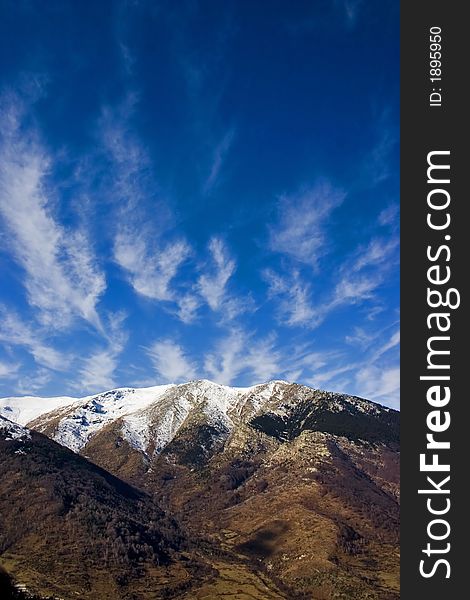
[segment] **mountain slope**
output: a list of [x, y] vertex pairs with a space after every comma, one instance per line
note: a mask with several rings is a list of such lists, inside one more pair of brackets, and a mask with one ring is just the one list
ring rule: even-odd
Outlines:
[[[182, 536], [175, 523], [144, 494], [105, 471], [43, 436], [0, 418], [0, 477], [1, 481], [0, 508], [3, 523], [0, 538], [0, 549], [3, 564], [14, 573], [21, 572], [23, 582], [50, 593], [73, 593], [78, 590], [83, 598], [95, 597], [98, 589], [103, 598], [120, 597], [121, 590], [138, 586], [137, 577], [150, 569], [160, 573], [162, 580], [168, 576], [167, 571], [174, 569], [171, 557], [180, 547]], [[67, 573], [67, 586], [63, 580], [63, 572]], [[44, 576], [49, 584], [44, 588]]]
[[33, 420], [41, 415], [54, 410], [72, 404], [80, 399], [66, 396], [62, 397], [42, 398], [31, 396], [25, 396], [23, 397], [9, 397], [0, 399], [0, 416], [22, 425], [27, 425], [27, 423]]
[[39, 433], [27, 429], [0, 417], [0, 514], [2, 525], [0, 532], [0, 564], [30, 591], [40, 594], [40, 598], [52, 596], [64, 599], [137, 600], [176, 598], [187, 600], [210, 597], [213, 589], [221, 590], [226, 598], [240, 598], [229, 591], [235, 587], [254, 600], [282, 600], [286, 598], [273, 583], [258, 574], [235, 555], [219, 552], [210, 542], [199, 537], [188, 540], [175, 520], [170, 517], [146, 494]]
[[[238, 425], [250, 422], [256, 428], [279, 438], [292, 439], [304, 429], [327, 431], [331, 433], [371, 441], [398, 441], [398, 429], [395, 411], [356, 397], [315, 390], [304, 386], [277, 381], [246, 388], [233, 388], [203, 380], [177, 385], [166, 385], [140, 389], [123, 388], [80, 399], [25, 398], [25, 409], [21, 409], [21, 399], [0, 399], [1, 414], [9, 419], [36, 429], [75, 451], [83, 451], [95, 435], [111, 426], [118, 426], [122, 437], [128, 444], [148, 455], [161, 452], [173, 439], [181, 428], [195, 418], [222, 437], [227, 437]], [[52, 410], [47, 408], [55, 402], [60, 406]], [[33, 413], [35, 417], [25, 422], [26, 418]]]
[[[399, 460], [399, 420], [397, 412], [360, 399], [316, 390], [283, 382], [273, 382], [245, 390], [218, 390], [213, 401], [210, 384], [204, 382], [179, 387], [166, 396], [164, 410], [161, 402], [147, 408], [138, 415], [149, 433], [139, 438], [140, 444], [130, 442], [126, 436], [125, 419], [116, 421], [89, 440], [82, 452], [111, 471], [149, 491], [179, 517], [190, 536], [203, 533], [223, 549], [237, 553], [283, 588], [288, 597], [361, 599], [366, 598], [381, 600], [398, 598]], [[158, 436], [163, 416], [189, 405], [185, 415], [163, 448], [151, 442]], [[230, 399], [225, 404], [220, 401], [220, 394]]]
[[[56, 415], [62, 417], [61, 432], [57, 437], [59, 442], [75, 451], [79, 450], [86, 442], [89, 437], [109, 422], [126, 414], [134, 412], [157, 400], [166, 391], [174, 386], [164, 385], [141, 389], [123, 388], [84, 398], [62, 397], [45, 398], [28, 396], [24, 397], [9, 397], [0, 399], [0, 415], [21, 425], [26, 425], [44, 415]], [[73, 419], [65, 420], [68, 415], [73, 415]]]
[[[257, 576], [254, 597], [269, 598], [268, 592], [259, 592], [259, 585], [267, 585], [272, 596], [291, 598], [396, 600], [399, 596], [398, 534], [399, 530], [399, 413], [357, 397], [335, 394], [277, 380], [249, 388], [228, 388], [204, 380], [164, 388], [142, 390], [117, 390], [79, 401], [39, 417], [28, 425], [71, 447], [120, 478], [146, 491], [168, 512], [176, 516], [189, 540], [205, 539], [212, 549], [211, 566], [219, 575], [181, 598], [222, 598], [241, 578], [251, 587], [250, 577]], [[133, 399], [144, 393], [146, 400], [139, 405]]]

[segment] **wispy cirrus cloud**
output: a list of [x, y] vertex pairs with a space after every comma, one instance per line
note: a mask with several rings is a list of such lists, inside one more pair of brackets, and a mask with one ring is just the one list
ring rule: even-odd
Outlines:
[[32, 356], [37, 364], [46, 367], [50, 369], [59, 371], [67, 369], [70, 363], [71, 357], [66, 353], [58, 351], [44, 341], [43, 334], [37, 329], [33, 329], [30, 325], [26, 323], [14, 312], [9, 310], [4, 306], [0, 306], [0, 340], [7, 345], [18, 346], [25, 348]]
[[365, 246], [360, 246], [343, 261], [338, 270], [338, 275], [332, 284], [330, 290], [314, 302], [312, 296], [310, 280], [295, 269], [280, 273], [270, 269], [263, 270], [262, 276], [268, 285], [268, 296], [277, 300], [276, 315], [282, 324], [314, 329], [324, 322], [331, 313], [341, 307], [358, 304], [375, 299], [376, 291], [384, 281], [389, 270], [398, 259], [398, 238], [387, 239], [374, 238]]
[[[199, 309], [205, 304], [215, 313], [223, 313], [223, 319], [231, 320], [246, 309], [249, 303], [246, 299], [242, 302], [227, 291], [229, 281], [236, 269], [236, 262], [229, 254], [225, 243], [219, 236], [213, 236], [209, 242], [210, 261], [197, 265], [195, 261], [192, 265], [193, 279], [179, 279], [180, 271], [195, 257], [193, 250], [183, 237], [168, 241], [168, 235], [173, 223], [171, 211], [164, 200], [158, 200], [155, 208], [160, 218], [148, 220], [141, 207], [150, 193], [154, 196], [158, 185], [151, 174], [151, 162], [145, 148], [133, 132], [130, 124], [138, 102], [138, 94], [129, 94], [117, 108], [104, 108], [100, 124], [100, 132], [102, 147], [110, 162], [110, 168], [113, 175], [111, 202], [117, 206], [116, 227], [113, 243], [113, 256], [115, 261], [123, 270], [129, 283], [137, 294], [154, 301], [166, 303], [164, 308], [184, 323], [191, 323], [197, 318]], [[231, 146], [234, 136], [234, 129], [229, 129], [215, 149], [210, 172], [205, 185], [205, 194], [216, 185], [224, 159]]]
[[[325, 389], [327, 388], [333, 391], [345, 391], [344, 385], [345, 387], [350, 382], [350, 378], [343, 376], [358, 369], [358, 363], [347, 363], [339, 366], [333, 366], [330, 364], [325, 368], [312, 372], [306, 379], [308, 384], [315, 388]], [[344, 379], [340, 380], [340, 375]]]
[[197, 290], [202, 297], [213, 311], [219, 311], [226, 297], [226, 288], [229, 281], [236, 269], [236, 261], [229, 257], [227, 249], [222, 239], [215, 237], [210, 240], [209, 246], [209, 250], [212, 262], [209, 272], [205, 273], [199, 277], [197, 284]]
[[[141, 137], [136, 131], [135, 118], [138, 113], [140, 95], [135, 91], [128, 91], [121, 102], [113, 106], [103, 106], [96, 127], [96, 139], [97, 143], [96, 158], [101, 166], [101, 178], [104, 183], [101, 192], [112, 211], [115, 223], [115, 231], [119, 232], [127, 230], [138, 238], [144, 232], [154, 238], [160, 238], [173, 222], [173, 216], [155, 175], [155, 167], [148, 149]], [[151, 212], [148, 210], [150, 200]]]
[[291, 258], [316, 268], [319, 260], [327, 251], [326, 229], [329, 218], [334, 210], [341, 205], [346, 195], [345, 192], [332, 186], [328, 181], [323, 180], [297, 194], [281, 196], [278, 208], [278, 222], [269, 228], [269, 246], [272, 251], [284, 254]]
[[373, 363], [379, 359], [389, 351], [393, 349], [398, 347], [400, 343], [400, 330], [396, 330], [387, 341], [375, 349], [372, 355], [371, 360]]
[[92, 247], [84, 230], [67, 228], [59, 223], [53, 212], [53, 192], [48, 186], [48, 178], [53, 166], [52, 158], [41, 144], [35, 129], [22, 125], [23, 109], [20, 98], [3, 97], [0, 103], [2, 129], [3, 133], [0, 142], [0, 214], [8, 234], [9, 246], [13, 256], [24, 272], [23, 283], [26, 290], [29, 304], [36, 310], [38, 319], [50, 328], [65, 328], [78, 316], [100, 330], [101, 325], [97, 310], [97, 305], [106, 288], [105, 277], [96, 260]]
[[[183, 266], [193, 258], [194, 253], [185, 240], [181, 239], [164, 244], [157, 240], [151, 240], [150, 235], [128, 228], [117, 233], [114, 240], [114, 260], [124, 270], [127, 280], [137, 294], [154, 301], [167, 303], [168, 310], [184, 323], [192, 323], [202, 305], [207, 305], [212, 312], [219, 314], [224, 321], [230, 321], [252, 307], [252, 302], [249, 296], [240, 297], [228, 291], [229, 283], [236, 270], [236, 260], [231, 257], [224, 241], [216, 236], [212, 237], [208, 246], [210, 260], [197, 266], [191, 264], [196, 282], [186, 279], [182, 281], [176, 281]], [[196, 275], [196, 268], [200, 274]]]
[[331, 359], [333, 354], [326, 352], [314, 352], [308, 347], [281, 347], [274, 333], [262, 336], [241, 327], [231, 327], [210, 344], [209, 348], [203, 352], [199, 348], [191, 354], [183, 345], [168, 338], [158, 340], [145, 349], [161, 382], [174, 382], [185, 381], [196, 378], [206, 377], [222, 384], [230, 385], [241, 378], [247, 386], [266, 381], [284, 374], [291, 376], [295, 379], [295, 374], [301, 375], [314, 369], [324, 367]]
[[188, 358], [183, 348], [173, 340], [167, 339], [155, 341], [147, 350], [147, 353], [157, 374], [161, 380], [166, 383], [178, 383], [194, 379], [197, 375], [197, 368], [194, 361]]
[[94, 352], [89, 356], [83, 360], [82, 365], [79, 370], [79, 377], [76, 382], [73, 382], [73, 387], [78, 390], [91, 393], [113, 388], [116, 384], [114, 374], [117, 367], [117, 352], [113, 349], [103, 349]]
[[[383, 266], [388, 266], [389, 261], [393, 258], [393, 254], [398, 250], [399, 244], [399, 238], [394, 236], [386, 238], [374, 238], [369, 241], [368, 245], [359, 247], [349, 260], [345, 264], [344, 270], [350, 270], [358, 272], [367, 268], [379, 268]], [[394, 257], [397, 261], [398, 256]]]
[[219, 182], [220, 174], [228, 153], [233, 143], [235, 135], [235, 130], [230, 128], [224, 135], [221, 140], [216, 146], [213, 153], [209, 174], [203, 186], [203, 191], [206, 195], [212, 192]]
[[185, 241], [179, 240], [160, 246], [149, 241], [149, 236], [145, 236], [140, 232], [127, 229], [117, 233], [114, 242], [114, 258], [118, 265], [125, 271], [128, 281], [137, 293], [152, 300], [161, 301], [175, 301], [175, 293], [171, 285], [181, 266], [190, 256], [191, 250]]
[[348, 355], [340, 352], [329, 358], [323, 366], [319, 369], [314, 368], [310, 373], [304, 371], [304, 380], [314, 387], [325, 387], [334, 391], [352, 393], [398, 409], [399, 384], [399, 363], [398, 348], [401, 334], [396, 330], [387, 336], [382, 332], [372, 332], [367, 335], [360, 331], [360, 341], [365, 341], [366, 347], [357, 344], [358, 351], [356, 360], [348, 360]]
[[218, 340], [213, 351], [207, 353], [204, 358], [204, 370], [208, 376], [216, 381], [229, 385], [242, 374], [253, 383], [270, 379], [280, 371], [280, 354], [275, 348], [275, 340], [273, 336], [257, 339], [251, 334], [239, 328], [233, 328], [228, 333]]
[[[192, 249], [182, 236], [172, 240], [167, 239], [173, 217], [167, 203], [154, 193], [160, 189], [152, 173], [152, 162], [145, 147], [133, 130], [131, 124], [139, 98], [137, 93], [129, 93], [118, 106], [103, 108], [99, 126], [100, 143], [112, 176], [107, 196], [115, 216], [115, 226], [113, 234], [113, 259], [123, 271], [128, 282], [137, 294], [150, 300], [165, 303], [182, 322], [192, 322], [199, 304], [191, 290], [177, 289], [174, 284], [180, 270], [192, 255]], [[144, 209], [150, 195], [153, 199], [153, 214], [151, 220]]]
[[381, 275], [377, 274], [372, 275], [360, 274], [347, 274], [342, 277], [335, 286], [333, 296], [331, 300], [320, 308], [323, 318], [329, 313], [340, 306], [356, 304], [372, 299], [375, 291], [382, 281]]
[[179, 294], [176, 301], [177, 305], [175, 312], [176, 317], [183, 323], [186, 324], [192, 323], [196, 319], [198, 310], [202, 303], [200, 298], [193, 292], [191, 287], [190, 291]]
[[377, 337], [378, 333], [366, 331], [367, 330], [363, 327], [356, 326], [353, 328], [353, 332], [345, 336], [345, 340], [347, 344], [361, 348], [363, 350], [368, 348], [373, 342]]
[[263, 277], [268, 285], [268, 296], [271, 298], [280, 298], [276, 310], [277, 317], [281, 322], [291, 326], [301, 326], [309, 328], [313, 328], [317, 326], [319, 317], [318, 310], [314, 307], [311, 296], [311, 287], [309, 283], [303, 280], [297, 269], [287, 276], [278, 274], [271, 269], [266, 269], [263, 273]]
[[399, 238], [394, 237], [390, 238], [373, 238], [368, 245], [359, 247], [342, 265], [340, 271], [340, 276], [334, 288], [331, 300], [322, 309], [325, 314], [341, 306], [360, 303], [373, 298], [376, 290], [383, 284], [391, 268], [395, 266], [399, 258], [398, 256]]
[[382, 210], [379, 214], [378, 219], [379, 224], [383, 226], [390, 226], [395, 229], [399, 224], [399, 215], [400, 209], [398, 204], [392, 203], [387, 207]]
[[115, 377], [115, 373], [118, 367], [119, 357], [123, 350], [128, 339], [128, 335], [123, 326], [126, 315], [122, 312], [108, 314], [106, 337], [107, 341], [105, 345], [97, 348], [89, 355], [82, 358], [80, 366], [78, 370], [79, 377], [71, 383], [72, 387], [82, 392], [91, 393], [96, 392], [115, 387], [117, 383]]
[[366, 397], [395, 408], [399, 408], [400, 370], [398, 365], [384, 368], [374, 365], [370, 365], [359, 369], [356, 375], [356, 384], [362, 396]]
[[15, 393], [23, 395], [35, 394], [41, 391], [52, 379], [52, 375], [51, 371], [45, 368], [40, 367], [31, 373], [20, 373], [16, 379], [16, 389]]
[[193, 289], [203, 302], [207, 304], [212, 311], [218, 314], [223, 322], [228, 322], [254, 308], [253, 300], [250, 295], [231, 292], [229, 288], [229, 283], [236, 270], [237, 264], [235, 259], [230, 255], [226, 245], [222, 238], [215, 236], [209, 241], [209, 250], [210, 260], [201, 267], [202, 272]]
[[149, 158], [146, 150], [133, 132], [131, 122], [139, 102], [139, 94], [134, 91], [129, 91], [121, 102], [114, 106], [103, 106], [97, 126], [98, 140], [102, 150], [108, 158], [113, 177], [113, 194], [120, 190], [124, 196], [118, 200], [138, 204], [139, 197], [133, 200], [150, 166]]
[[18, 371], [21, 365], [18, 363], [14, 363], [2, 361], [0, 361], [0, 378], [10, 378], [15, 375]]

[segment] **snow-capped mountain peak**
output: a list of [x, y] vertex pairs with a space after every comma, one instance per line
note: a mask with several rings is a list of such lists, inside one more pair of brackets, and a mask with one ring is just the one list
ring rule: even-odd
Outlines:
[[[159, 453], [172, 441], [182, 428], [202, 424], [210, 429], [213, 435], [225, 440], [237, 426], [254, 422], [261, 427], [258, 419], [270, 419], [281, 423], [290, 419], [306, 402], [308, 407], [326, 407], [330, 413], [339, 413], [343, 411], [368, 414], [388, 410], [370, 402], [357, 398], [315, 390], [309, 387], [278, 380], [247, 387], [232, 387], [215, 383], [208, 380], [195, 380], [187, 383], [162, 385], [144, 388], [119, 388], [83, 398], [60, 397], [56, 398], [0, 398], [0, 414], [13, 421], [44, 433], [63, 445], [77, 452], [82, 451], [95, 435], [110, 428], [133, 448], [145, 453]], [[308, 418], [296, 415], [298, 427], [302, 427], [302, 420]]]

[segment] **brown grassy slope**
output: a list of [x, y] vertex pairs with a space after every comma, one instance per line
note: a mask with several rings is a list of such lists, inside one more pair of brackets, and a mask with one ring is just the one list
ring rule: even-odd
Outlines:
[[176, 438], [160, 456], [149, 460], [141, 458], [139, 469], [128, 468], [136, 462], [136, 453], [122, 439], [112, 453], [103, 450], [116, 444], [112, 430], [97, 438], [85, 449], [94, 459], [104, 461], [107, 467], [145, 487], [178, 518], [190, 537], [204, 536], [221, 549], [235, 553], [256, 571], [283, 589], [288, 598], [396, 600], [399, 592], [399, 553], [398, 546], [399, 508], [397, 500], [399, 455], [395, 446], [355, 441], [325, 433], [305, 431], [290, 441], [282, 441], [246, 425], [237, 429], [222, 449], [204, 458], [194, 442], [202, 436], [190, 427], [182, 429]]
[[285, 600], [285, 596], [269, 581], [255, 574], [252, 569], [236, 556], [221, 552], [205, 540], [187, 541], [177, 523], [158, 507], [148, 495], [38, 433], [31, 432], [31, 438], [11, 439], [0, 430], [0, 563], [21, 583], [44, 596], [52, 595], [68, 600], [79, 598], [86, 600], [163, 600], [167, 598], [214, 598], [213, 591], [218, 590], [226, 598], [234, 600]]
[[175, 555], [184, 543], [177, 525], [144, 494], [101, 469], [39, 434], [33, 433], [30, 440], [6, 440], [0, 435], [0, 511], [2, 526], [0, 533], [1, 563], [31, 589], [64, 597], [99, 598], [130, 598], [148, 585], [143, 583], [150, 572], [154, 589], [160, 587], [170, 598], [172, 588], [190, 581], [194, 576], [192, 566], [175, 560]]

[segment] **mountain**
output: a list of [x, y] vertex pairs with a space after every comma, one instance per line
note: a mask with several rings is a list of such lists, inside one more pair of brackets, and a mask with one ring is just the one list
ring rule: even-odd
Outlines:
[[94, 437], [111, 426], [118, 427], [121, 435], [128, 444], [144, 453], [160, 453], [178, 434], [180, 428], [195, 420], [204, 424], [208, 430], [212, 428], [218, 437], [227, 438], [239, 425], [251, 422], [254, 428], [281, 439], [290, 439], [304, 430], [324, 430], [330, 433], [372, 441], [398, 441], [398, 429], [395, 411], [356, 397], [325, 392], [282, 381], [276, 381], [245, 388], [235, 388], [219, 385], [206, 380], [177, 385], [165, 385], [139, 389], [122, 388], [83, 398], [0, 398], [0, 414], [8, 419], [46, 433], [50, 437], [74, 451], [83, 452]]
[[22, 425], [25, 425], [32, 420], [43, 414], [64, 406], [68, 405], [80, 399], [66, 396], [62, 397], [42, 398], [31, 396], [25, 396], [23, 397], [9, 397], [0, 399], [0, 416]]
[[[22, 583], [50, 594], [70, 595], [79, 593], [81, 598], [91, 598], [99, 590], [103, 598], [115, 598], [125, 588], [137, 589], [141, 586], [136, 577], [151, 568], [164, 580], [172, 569], [172, 556], [180, 549], [182, 538], [177, 526], [148, 496], [95, 465], [44, 436], [0, 417], [0, 513], [2, 517], [0, 548], [3, 566], [15, 573], [20, 573]], [[64, 584], [64, 573], [68, 574]]]
[[[207, 381], [196, 381], [185, 384], [139, 389], [125, 388], [71, 401], [50, 412], [41, 413], [27, 425], [66, 446], [153, 499], [154, 503], [176, 519], [186, 539], [197, 547], [208, 543], [204, 559], [218, 576], [208, 578], [189, 598], [328, 598], [394, 600], [399, 597], [398, 535], [399, 531], [399, 413], [360, 398], [318, 390], [278, 380], [247, 388], [232, 388]], [[224, 595], [240, 582], [240, 578], [255, 577], [254, 592], [246, 596]], [[30, 400], [30, 409], [48, 404], [41, 399]], [[0, 404], [4, 411], [13, 401], [5, 398]]]
[[[257, 599], [277, 600], [284, 597], [273, 584], [268, 585], [235, 557], [220, 552], [208, 541], [200, 538], [189, 542], [177, 523], [148, 495], [66, 448], [38, 433], [0, 417], [0, 512], [2, 524], [0, 531], [0, 589], [3, 598], [68, 599], [77, 598], [107, 600], [165, 599], [178, 598], [189, 600], [207, 597], [207, 585], [226, 589], [229, 573]], [[22, 585], [15, 588], [11, 582], [11, 574]]]

